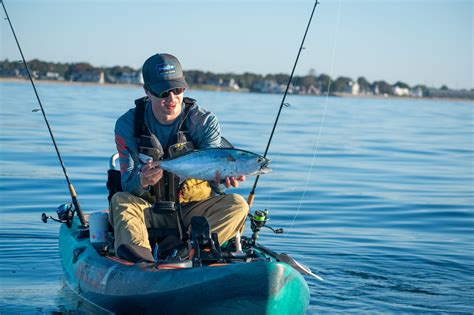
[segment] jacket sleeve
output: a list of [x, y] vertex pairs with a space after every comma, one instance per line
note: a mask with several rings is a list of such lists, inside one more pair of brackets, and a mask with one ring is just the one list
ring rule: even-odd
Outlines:
[[122, 190], [128, 192], [137, 196], [141, 197], [149, 191], [143, 188], [140, 183], [139, 174], [142, 165], [138, 158], [138, 151], [133, 132], [133, 128], [134, 110], [130, 110], [118, 119], [115, 126], [115, 142], [119, 156]]
[[198, 149], [202, 149], [220, 147], [221, 141], [221, 134], [220, 125], [217, 118], [213, 113], [200, 109], [198, 109], [191, 114], [190, 124], [189, 129], [191, 137]]

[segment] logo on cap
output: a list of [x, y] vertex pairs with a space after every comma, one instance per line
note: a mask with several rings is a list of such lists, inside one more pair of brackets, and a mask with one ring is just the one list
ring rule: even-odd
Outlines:
[[166, 64], [160, 64], [156, 66], [156, 68], [158, 76], [169, 76], [175, 73], [176, 73], [176, 68], [174, 64], [170, 63]]

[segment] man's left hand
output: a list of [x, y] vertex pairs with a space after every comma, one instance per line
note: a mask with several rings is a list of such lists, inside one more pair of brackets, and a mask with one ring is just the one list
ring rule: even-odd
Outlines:
[[[224, 185], [225, 183], [226, 188], [235, 187], [236, 189], [239, 185], [239, 182], [242, 182], [246, 180], [245, 176], [243, 175], [238, 177], [230, 176], [232, 177], [226, 176]], [[216, 172], [215, 181], [216, 183], [220, 183], [220, 173], [218, 172]]]

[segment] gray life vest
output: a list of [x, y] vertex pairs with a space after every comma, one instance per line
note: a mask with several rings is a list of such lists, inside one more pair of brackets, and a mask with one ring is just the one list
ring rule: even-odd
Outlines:
[[[195, 104], [196, 100], [186, 97], [183, 99], [184, 105], [184, 109], [179, 122], [176, 134], [171, 136], [170, 143], [167, 144], [168, 149], [164, 150], [162, 145], [158, 139], [145, 124], [145, 106], [148, 100], [146, 96], [135, 101], [136, 109], [134, 119], [134, 135], [137, 140], [138, 152], [153, 157], [154, 160], [160, 160], [179, 156], [194, 149], [195, 147], [189, 136], [188, 131], [185, 126], [185, 122], [189, 114], [190, 108]], [[153, 199], [148, 201], [155, 203], [166, 202], [174, 202], [179, 203], [180, 184], [177, 176], [167, 171], [163, 171], [163, 176], [157, 184], [153, 186], [150, 192], [152, 197], [146, 199]]]

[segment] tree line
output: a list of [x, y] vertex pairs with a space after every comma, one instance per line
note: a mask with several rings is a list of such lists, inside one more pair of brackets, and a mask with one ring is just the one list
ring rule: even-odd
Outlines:
[[[373, 92], [376, 86], [379, 94], [387, 94], [391, 95], [395, 86], [408, 89], [412, 88], [407, 84], [399, 81], [392, 85], [384, 81], [379, 81], [369, 82], [365, 77], [360, 77], [356, 80], [346, 77], [331, 78], [328, 74], [322, 74], [317, 75], [313, 69], [308, 74], [303, 76], [295, 76], [291, 85], [300, 87], [307, 90], [314, 87], [322, 93], [330, 93], [345, 92], [348, 86], [358, 83], [360, 93], [369, 92]], [[263, 82], [270, 82], [282, 86], [287, 84], [289, 79], [289, 74], [270, 74], [264, 75], [247, 72], [242, 74], [226, 73], [215, 73], [196, 70], [184, 71], [188, 83], [192, 86], [209, 85], [222, 85], [231, 82], [235, 82], [242, 89], [246, 89], [250, 91], [255, 91], [259, 88], [259, 84]], [[27, 63], [30, 70], [35, 73], [41, 78], [47, 78], [46, 73], [54, 73], [59, 79], [69, 81], [74, 79], [75, 75], [81, 73], [98, 74], [102, 72], [107, 76], [119, 76], [126, 73], [131, 74], [136, 73], [138, 76], [140, 70], [125, 66], [103, 67], [95, 67], [90, 64], [85, 62], [73, 63], [58, 63], [41, 61], [37, 59], [33, 59]], [[10, 61], [7, 59], [0, 62], [0, 76], [26, 76], [26, 72], [22, 63], [17, 61]], [[426, 86], [418, 85], [417, 87], [426, 90]], [[442, 88], [447, 89], [444, 85]]]

